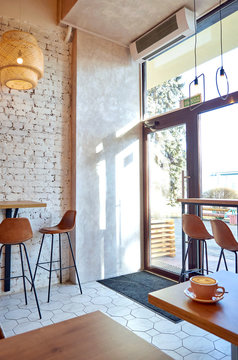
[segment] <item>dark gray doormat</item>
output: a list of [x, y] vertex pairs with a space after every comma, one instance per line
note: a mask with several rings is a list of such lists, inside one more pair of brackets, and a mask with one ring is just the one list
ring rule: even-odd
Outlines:
[[164, 278], [144, 271], [134, 273], [120, 276], [102, 280], [98, 280], [98, 282], [111, 289], [119, 293], [124, 295], [133, 300], [174, 322], [177, 323], [181, 321], [179, 318], [167, 312], [152, 305], [148, 301], [148, 293], [171, 286], [176, 284], [172, 281]]

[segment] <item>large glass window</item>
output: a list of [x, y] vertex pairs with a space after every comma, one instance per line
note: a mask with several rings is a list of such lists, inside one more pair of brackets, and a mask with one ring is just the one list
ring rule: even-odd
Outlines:
[[[202, 197], [221, 199], [238, 199], [238, 162], [236, 158], [236, 146], [238, 127], [237, 119], [238, 103], [211, 111], [200, 114], [201, 162], [201, 193]], [[212, 233], [211, 225], [209, 220], [218, 219], [225, 221], [236, 238], [237, 234], [237, 214], [235, 208], [205, 206], [201, 213], [204, 223], [210, 233]], [[209, 269], [215, 272], [220, 252], [220, 247], [216, 244], [214, 240], [208, 241]], [[229, 270], [233, 271], [234, 267], [234, 254], [229, 251], [225, 251], [225, 255], [227, 260]], [[221, 269], [224, 267], [224, 263], [222, 262]]]
[[[147, 119], [154, 116], [171, 111], [180, 107], [180, 100], [189, 97], [189, 83], [194, 80], [195, 76], [194, 67], [194, 36], [183, 42], [146, 63], [145, 111], [144, 118]], [[217, 68], [221, 66], [220, 51], [220, 31], [219, 22], [218, 22], [198, 33], [197, 38], [197, 64], [198, 62], [197, 74], [205, 73], [205, 101], [218, 97], [215, 78]], [[224, 68], [228, 76], [229, 82], [229, 93], [233, 92], [238, 90], [238, 84], [237, 80], [238, 76], [237, 57], [238, 59], [238, 43], [236, 34], [238, 30], [238, 11], [222, 19], [223, 31], [223, 36]], [[202, 82], [200, 81], [200, 86], [192, 89], [192, 95], [198, 93], [203, 94]], [[221, 92], [224, 94], [226, 90], [225, 78], [220, 81]]]

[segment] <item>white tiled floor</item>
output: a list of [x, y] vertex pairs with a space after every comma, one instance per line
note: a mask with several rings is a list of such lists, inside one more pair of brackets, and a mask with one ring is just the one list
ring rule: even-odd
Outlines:
[[50, 303], [47, 303], [47, 288], [42, 289], [38, 289], [38, 296], [42, 313], [42, 320], [39, 319], [33, 295], [32, 293], [28, 292], [28, 296], [29, 304], [25, 305], [23, 293], [8, 295], [2, 295], [0, 298], [0, 322], [5, 334], [7, 337], [58, 322], [93, 311], [100, 310], [118, 322], [171, 356], [173, 359], [198, 360], [208, 360], [217, 359], [230, 360], [230, 344], [227, 342], [209, 333], [186, 322], [182, 322], [175, 324], [125, 297], [111, 290], [96, 282], [91, 282], [82, 285], [83, 295], [80, 295], [77, 285], [67, 284], [52, 286], [51, 299]]

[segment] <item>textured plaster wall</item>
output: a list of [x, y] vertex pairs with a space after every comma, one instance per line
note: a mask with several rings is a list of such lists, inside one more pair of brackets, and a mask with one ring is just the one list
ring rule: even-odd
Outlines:
[[137, 64], [131, 61], [129, 50], [105, 40], [77, 31], [77, 81], [76, 168], [77, 172], [76, 179], [77, 206], [79, 218], [76, 231], [76, 249], [80, 272], [83, 281], [97, 279], [138, 270], [140, 266], [140, 148], [141, 133], [139, 122], [139, 69]]
[[[34, 200], [48, 203], [46, 208], [19, 209], [19, 217], [29, 217], [33, 230], [34, 238], [26, 243], [29, 252], [32, 269], [34, 267], [39, 249], [41, 236], [37, 229], [43, 226], [55, 224], [71, 205], [70, 190], [71, 177], [70, 170], [71, 153], [70, 142], [71, 76], [70, 70], [71, 56], [71, 45], [63, 43], [66, 30], [56, 26], [52, 28], [39, 27], [32, 24], [25, 23], [21, 28], [26, 31], [31, 30], [44, 54], [45, 68], [44, 78], [40, 80], [36, 89], [29, 91], [19, 91], [2, 88], [0, 92], [0, 201], [7, 200]], [[0, 25], [0, 35], [5, 31], [19, 27], [19, 21], [2, 17]], [[39, 269], [39, 275], [36, 279], [37, 286], [48, 286], [48, 272]], [[15, 248], [12, 257], [12, 269], [14, 275], [19, 274], [19, 261], [18, 253]], [[22, 290], [22, 278], [17, 281], [13, 280], [12, 285], [13, 291]], [[63, 245], [64, 263], [68, 264], [68, 249], [65, 241]], [[43, 253], [45, 260], [49, 258], [50, 237]], [[0, 221], [5, 217], [5, 212], [0, 210]], [[55, 252], [58, 253], [58, 240], [55, 244]], [[54, 273], [53, 282], [59, 282]], [[66, 279], [68, 275], [67, 270], [64, 274]]]

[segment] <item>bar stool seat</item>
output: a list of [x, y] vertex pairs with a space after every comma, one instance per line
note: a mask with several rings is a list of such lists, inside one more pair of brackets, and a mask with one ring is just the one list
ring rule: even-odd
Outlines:
[[45, 227], [40, 229], [39, 232], [43, 234], [60, 234], [64, 233], [69, 232], [73, 229], [69, 228], [62, 228], [57, 225], [58, 226], [50, 227]]
[[[59, 224], [51, 227], [45, 227], [40, 229], [39, 232], [43, 234], [39, 252], [36, 265], [33, 279], [35, 279], [38, 267], [39, 267], [49, 272], [48, 298], [48, 303], [50, 300], [51, 276], [53, 271], [60, 270], [60, 283], [62, 283], [62, 270], [71, 268], [75, 269], [76, 276], [81, 294], [82, 294], [82, 290], [81, 286], [78, 272], [73, 251], [72, 245], [70, 237], [69, 232], [73, 230], [75, 226], [76, 212], [75, 210], [68, 210], [64, 215], [61, 220]], [[73, 262], [73, 265], [62, 267], [61, 241], [61, 234], [66, 234], [68, 239], [69, 246]], [[52, 235], [51, 243], [51, 247], [50, 260], [45, 262], [40, 262], [40, 258], [43, 245], [45, 237], [45, 235]], [[53, 260], [54, 235], [59, 234], [59, 260]], [[52, 267], [53, 263], [59, 263], [59, 268], [53, 269]], [[49, 263], [49, 269], [44, 266]]]
[[217, 267], [216, 271], [219, 271], [221, 260], [223, 256], [223, 258], [226, 270], [228, 272], [228, 268], [225, 256], [224, 250], [230, 251], [234, 253], [235, 255], [235, 272], [238, 273], [238, 258], [237, 254], [238, 250], [238, 243], [235, 238], [232, 232], [228, 226], [225, 222], [221, 220], [216, 219], [214, 220], [210, 220], [214, 237], [215, 240], [218, 245], [221, 249]]
[[[41, 320], [41, 313], [39, 305], [38, 300], [31, 269], [26, 247], [24, 243], [25, 241], [30, 240], [33, 236], [32, 229], [29, 220], [26, 218], [8, 218], [4, 219], [0, 225], [0, 244], [2, 244], [0, 251], [0, 258], [1, 260], [2, 249], [7, 245], [11, 245], [11, 246], [15, 245], [19, 247], [21, 266], [22, 275], [13, 276], [9, 276], [7, 279], [18, 278], [23, 277], [23, 283], [25, 299], [25, 304], [27, 305], [26, 280], [30, 283], [33, 290], [38, 311]], [[26, 276], [24, 267], [23, 258], [23, 249], [24, 251], [27, 265], [29, 271], [30, 279]], [[6, 280], [4, 279], [0, 279], [1, 280]]]
[[[204, 254], [205, 252], [206, 264], [206, 269], [207, 275], [209, 272], [208, 264], [208, 260], [207, 245], [206, 240], [210, 240], [214, 238], [207, 230], [203, 222], [200, 217], [195, 215], [189, 214], [183, 214], [182, 219], [182, 224], [184, 233], [188, 236], [188, 246], [185, 255], [184, 259], [182, 259], [182, 269], [180, 274], [179, 281], [180, 282], [184, 276], [193, 272], [199, 273], [203, 275], [204, 273]], [[191, 247], [193, 241], [197, 241], [202, 244], [202, 248], [201, 269], [191, 269], [185, 270], [186, 266], [186, 260], [188, 256], [190, 247]]]

